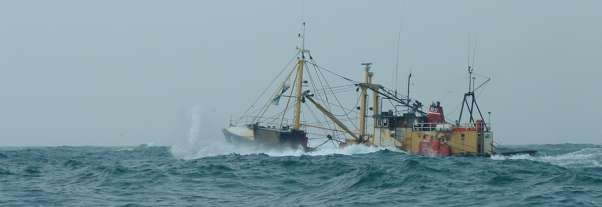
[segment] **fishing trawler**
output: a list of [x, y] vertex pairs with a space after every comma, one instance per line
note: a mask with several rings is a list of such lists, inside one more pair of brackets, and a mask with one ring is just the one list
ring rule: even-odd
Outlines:
[[[226, 140], [231, 143], [269, 149], [299, 149], [311, 151], [329, 144], [338, 147], [344, 147], [356, 144], [399, 149], [409, 153], [430, 156], [449, 156], [453, 155], [474, 156], [489, 156], [495, 154], [493, 132], [490, 123], [486, 123], [475, 96], [476, 91], [491, 80], [485, 80], [477, 86], [472, 67], [468, 65], [469, 83], [468, 91], [464, 94], [459, 117], [454, 121], [447, 121], [441, 102], [432, 102], [427, 111], [423, 111], [423, 104], [419, 101], [410, 99], [409, 92], [404, 96], [374, 81], [375, 76], [371, 69], [373, 63], [362, 63], [364, 76], [362, 81], [356, 81], [319, 65], [305, 46], [305, 22], [299, 36], [300, 44], [294, 57], [242, 116], [223, 130]], [[257, 105], [262, 98], [265, 99], [263, 105]], [[265, 95], [270, 89], [274, 92], [270, 95]], [[411, 73], [408, 77], [408, 85], [411, 78]], [[372, 100], [369, 104], [369, 95]]]

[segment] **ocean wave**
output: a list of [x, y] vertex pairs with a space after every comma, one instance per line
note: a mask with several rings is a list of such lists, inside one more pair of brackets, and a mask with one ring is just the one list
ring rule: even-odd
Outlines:
[[284, 206], [397, 206], [410, 205], [423, 206], [478, 206], [484, 205], [505, 206], [529, 205], [534, 206], [552, 206], [560, 204], [567, 206], [594, 206], [602, 204], [602, 169], [589, 160], [599, 160], [600, 149], [588, 147], [561, 154], [533, 156], [487, 157], [435, 157], [415, 156], [384, 149], [361, 146], [351, 146], [346, 149], [331, 149], [309, 153], [292, 151], [286, 152], [238, 154], [234, 153], [194, 158], [197, 152], [192, 152], [191, 159], [183, 159], [173, 156], [169, 147], [138, 146], [127, 150], [111, 147], [38, 148], [1, 151], [8, 159], [0, 159], [0, 205], [35, 206], [50, 202], [58, 206], [100, 205], [105, 206], [133, 205], [156, 206], [264, 206], [268, 203]]
[[320, 156], [337, 154], [344, 155], [348, 155], [372, 153], [384, 150], [394, 151], [402, 153], [402, 151], [395, 149], [390, 149], [386, 148], [362, 145], [351, 145], [343, 148], [337, 147], [325, 147], [319, 148], [313, 151], [306, 152], [301, 149], [293, 150], [295, 149], [285, 149], [273, 150], [257, 148], [250, 146], [235, 146], [227, 143], [217, 144], [205, 146], [198, 146], [196, 149], [188, 147], [176, 146], [177, 145], [171, 146], [171, 152], [173, 156], [182, 159], [197, 159], [206, 157], [226, 155], [232, 154], [245, 155], [264, 154], [272, 157], [293, 156]]
[[[333, 144], [327, 144], [314, 151], [306, 152], [301, 149], [267, 150], [253, 146], [237, 145], [233, 145], [227, 142], [221, 134], [215, 134], [215, 127], [213, 121], [207, 119], [210, 111], [200, 106], [195, 106], [189, 112], [190, 125], [186, 139], [172, 145], [170, 151], [173, 156], [182, 159], [197, 159], [206, 157], [219, 156], [233, 154], [245, 155], [264, 154], [274, 157], [291, 156], [319, 156], [337, 154], [347, 155], [373, 153], [378, 151], [385, 150], [385, 148], [374, 147], [370, 147], [363, 145], [353, 145], [343, 148], [338, 147]], [[387, 149], [390, 150], [401, 152], [395, 149]], [[311, 145], [316, 143], [309, 143]]]
[[13, 173], [9, 170], [2, 167], [0, 167], [0, 175], [12, 175]]
[[504, 156], [498, 155], [492, 156], [492, 159], [497, 160], [528, 160], [547, 163], [563, 167], [584, 168], [595, 168], [602, 167], [602, 148], [597, 147], [593, 148], [584, 148], [576, 151], [563, 154], [555, 155], [537, 155], [533, 156], [525, 154], [516, 155], [508, 156]]

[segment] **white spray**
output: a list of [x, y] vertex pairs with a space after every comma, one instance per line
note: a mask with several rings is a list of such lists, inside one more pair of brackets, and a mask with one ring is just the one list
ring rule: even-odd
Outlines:
[[522, 159], [548, 163], [564, 167], [584, 168], [591, 167], [602, 167], [602, 148], [585, 148], [577, 151], [564, 154], [556, 155], [533, 156], [527, 155], [500, 156], [493, 156], [492, 159], [497, 160], [517, 160]]
[[305, 152], [301, 149], [297, 150], [270, 150], [258, 149], [251, 146], [235, 146], [229, 143], [225, 140], [221, 131], [223, 126], [216, 124], [221, 122], [216, 121], [214, 112], [198, 106], [192, 108], [188, 113], [190, 124], [186, 141], [176, 144], [171, 147], [171, 152], [175, 157], [183, 159], [195, 159], [204, 157], [233, 154], [245, 155], [262, 153], [271, 156], [285, 156], [318, 155], [341, 154], [346, 155], [370, 153], [385, 149], [384, 148], [372, 147], [360, 145], [349, 146], [345, 148], [340, 148], [336, 146], [325, 145], [317, 150], [310, 152]]

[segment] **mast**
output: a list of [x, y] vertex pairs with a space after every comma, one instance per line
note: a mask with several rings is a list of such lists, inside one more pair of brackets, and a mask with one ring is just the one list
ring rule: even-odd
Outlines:
[[[361, 89], [360, 100], [359, 124], [359, 136], [361, 140], [359, 141], [364, 141], [363, 139], [366, 134], [366, 118], [367, 96], [367, 87], [364, 85], [360, 85]], [[364, 75], [364, 83], [369, 83], [370, 79], [370, 74], [369, 70], [372, 63], [362, 63], [361, 66], [362, 64], [365, 68]]]
[[302, 86], [304, 59], [302, 58], [298, 60], [297, 66], [296, 81], [295, 85], [296, 91], [296, 98], [294, 116], [294, 129], [295, 129], [299, 130], [301, 126], [301, 113], [302, 93]]
[[[373, 122], [373, 129], [372, 133], [373, 139], [376, 139], [376, 129], [379, 113], [380, 115], [380, 110], [379, 105], [380, 107], [379, 101], [379, 97], [380, 99], [378, 92], [378, 88], [374, 88], [376, 89], [373, 89], [373, 105], [372, 107], [374, 124]], [[371, 85], [372, 85], [374, 74], [373, 72], [369, 73], [369, 80], [368, 84]]]
[[301, 45], [300, 52], [301, 56], [298, 60], [297, 67], [297, 71], [295, 80], [296, 98], [294, 116], [294, 125], [293, 129], [300, 130], [301, 126], [301, 107], [303, 96], [303, 91], [302, 87], [303, 79], [303, 72], [305, 60], [305, 51], [306, 53], [304, 40], [305, 32], [305, 22], [302, 23], [303, 29], [303, 30], [302, 34], [297, 35], [301, 38]]
[[[460, 112], [459, 117], [457, 121], [457, 124], [461, 124], [464, 111], [464, 108], [466, 108], [468, 113], [469, 118], [468, 121], [469, 124], [473, 124], [475, 122], [474, 111], [478, 112], [478, 114], [481, 120], [484, 121], [484, 119], [480, 109], [476, 100], [475, 91], [476, 87], [475, 86], [476, 79], [473, 75], [474, 68], [473, 67], [469, 65], [468, 68], [468, 81], [469, 79], [468, 88], [468, 92], [464, 94], [464, 95]], [[483, 83], [486, 83], [490, 80], [488, 80]]]

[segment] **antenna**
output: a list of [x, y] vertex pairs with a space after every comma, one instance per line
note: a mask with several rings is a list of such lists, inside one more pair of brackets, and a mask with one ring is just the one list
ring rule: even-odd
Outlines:
[[304, 53], [305, 51], [305, 37], [306, 33], [305, 35], [306, 27], [306, 22], [302, 22], [302, 27], [303, 31], [302, 38], [302, 49]]
[[410, 89], [411, 81], [412, 73], [410, 72], [408, 76], [408, 79], [407, 84], [408, 82], [407, 89], [407, 101], [409, 104], [410, 100]]
[[468, 47], [467, 51], [468, 51], [467, 57], [468, 57], [467, 65], [469, 74], [469, 89], [468, 91], [474, 94], [476, 91], [488, 83], [492, 79], [489, 77], [484, 77], [488, 79], [484, 81], [477, 86], [476, 81], [476, 76], [478, 76], [482, 77], [484, 76], [477, 74], [479, 73], [474, 73], [476, 58], [477, 44], [478, 42], [475, 34], [474, 41], [474, 46], [472, 46], [472, 53], [471, 50], [471, 42], [472, 44], [470, 33], [468, 34], [469, 38]]
[[472, 61], [471, 65], [474, 67], [475, 66], [476, 58], [477, 42], [478, 44], [477, 37], [475, 34], [474, 41], [474, 45], [472, 55]]
[[[478, 86], [476, 86], [476, 76], [474, 76], [474, 67], [476, 48], [476, 40], [475, 42], [475, 46], [471, 48], [471, 42], [472, 44], [470, 33], [468, 35], [467, 59], [468, 81], [469, 81], [468, 88], [468, 92], [464, 94], [464, 97], [462, 101], [462, 106], [457, 123], [458, 125], [462, 120], [463, 112], [466, 107], [469, 117], [469, 123], [474, 123], [475, 119], [473, 113], [477, 111], [481, 121], [484, 120], [483, 116], [476, 100], [475, 91], [480, 88], [490, 80], [490, 78]], [[470, 53], [472, 48], [472, 54]], [[470, 59], [472, 55], [472, 60]]]
[[471, 63], [470, 65], [471, 51], [471, 35], [472, 34], [468, 33], [467, 44], [467, 51], [466, 56], [467, 54], [467, 60], [466, 64], [469, 68], [470, 71], [470, 67]]
[[[468, 36], [468, 40], [467, 45], [468, 43], [467, 52], [467, 67], [469, 75], [469, 81], [468, 92], [474, 92], [475, 86], [475, 81], [476, 77], [473, 77], [474, 67], [476, 54], [476, 38], [475, 41], [474, 47], [471, 47], [472, 42], [471, 39], [471, 35], [469, 32]], [[472, 48], [472, 52], [471, 54], [471, 50]], [[472, 54], [472, 58], [471, 60], [471, 56]]]
[[306, 26], [306, 22], [302, 22], [302, 30], [299, 34], [298, 32], [298, 38], [300, 39], [301, 43], [301, 47], [297, 46], [297, 49], [299, 50], [302, 59], [305, 59], [305, 53], [309, 51], [305, 49], [305, 36]]
[[474, 78], [472, 75], [474, 70], [474, 68], [473, 68], [469, 65], [468, 65], [469, 81], [469, 86], [468, 91], [471, 92], [472, 92], [472, 89]]
[[394, 82], [395, 94], [397, 94], [398, 88], [398, 79], [399, 61], [400, 45], [401, 28], [398, 35], [397, 43], [396, 54], [395, 72], [394, 73]]
[[472, 93], [474, 94], [475, 89], [476, 77], [473, 76], [472, 79]]
[[301, 0], [301, 21], [304, 22], [305, 22], [305, 0]]
[[398, 82], [399, 74], [398, 76], [399, 65], [400, 53], [401, 35], [403, 27], [403, 13], [404, 15], [403, 9], [405, 8], [404, 6], [404, 2], [406, 1], [402, 1], [400, 6], [402, 11], [400, 14], [398, 36], [397, 34], [396, 51], [396, 57], [395, 70], [393, 80], [394, 78], [394, 83], [395, 95], [397, 95], [397, 92], [399, 88], [398, 85], [399, 80]]

